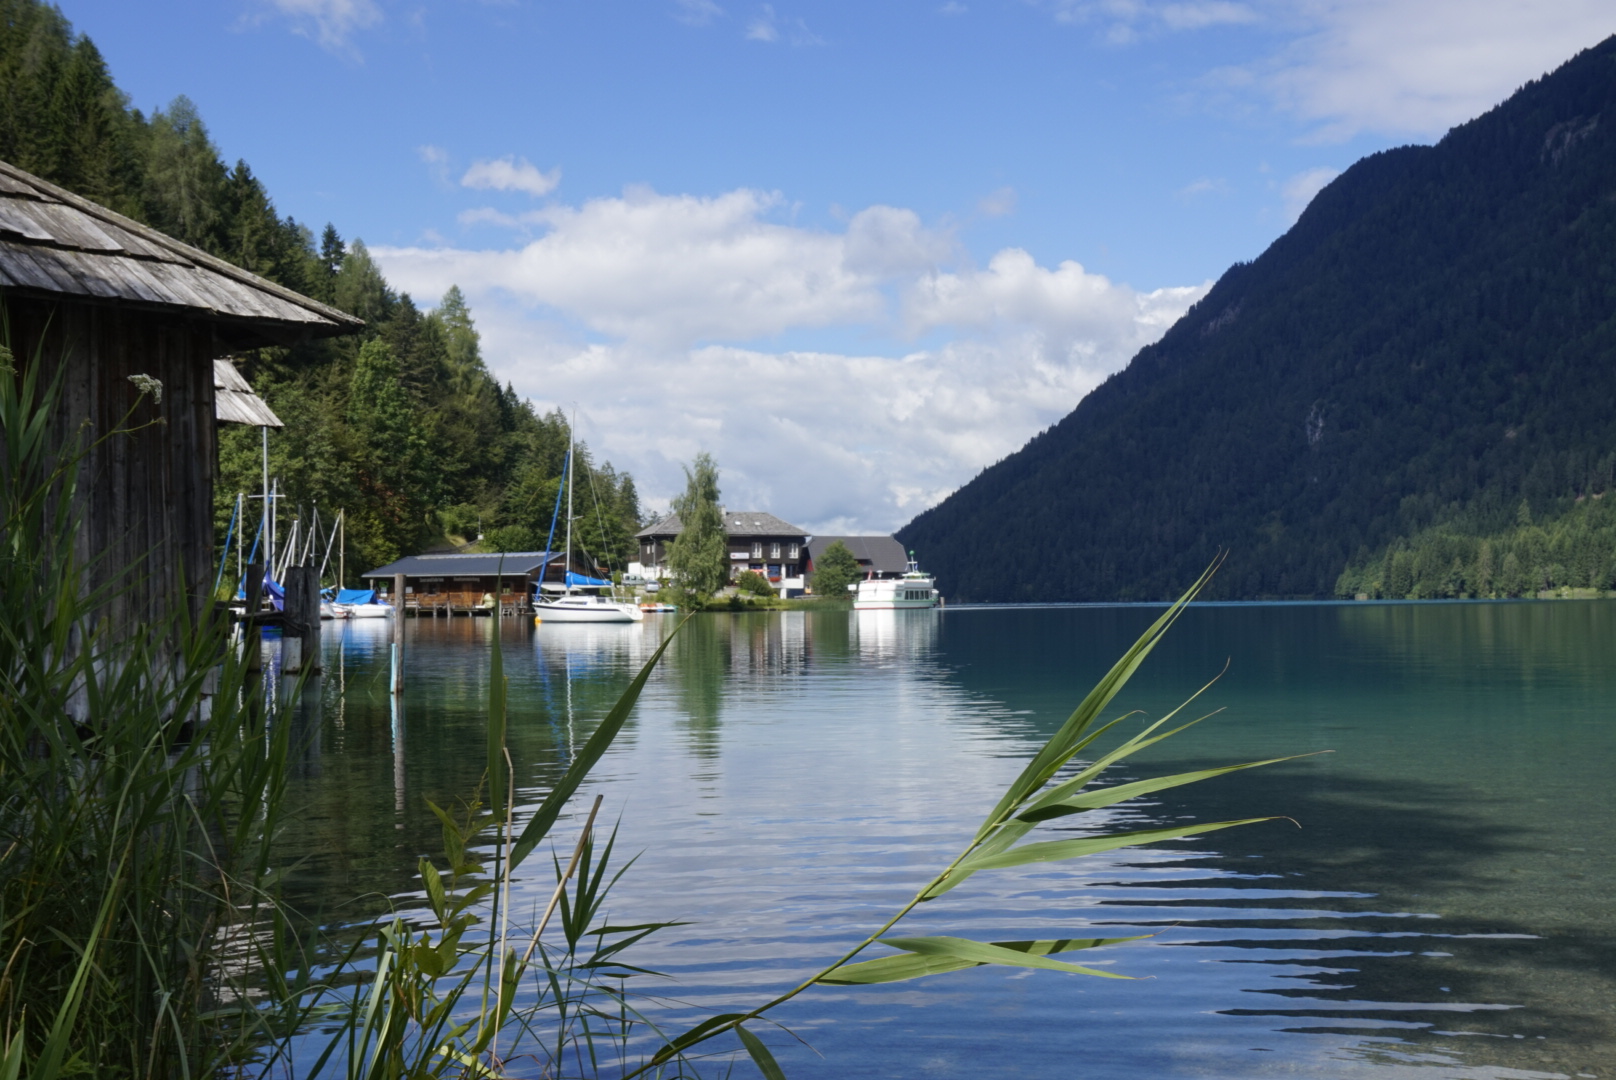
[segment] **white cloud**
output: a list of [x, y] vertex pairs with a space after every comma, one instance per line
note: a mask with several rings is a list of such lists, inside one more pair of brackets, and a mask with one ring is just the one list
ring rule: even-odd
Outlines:
[[350, 38], [353, 32], [379, 23], [383, 18], [381, 10], [373, 0], [267, 0], [268, 6], [293, 21], [294, 32], [314, 38], [322, 47], [332, 51], [352, 52]]
[[1178, 195], [1181, 199], [1191, 200], [1203, 195], [1214, 194], [1227, 194], [1230, 190], [1228, 182], [1224, 178], [1201, 177], [1192, 182], [1179, 190]]
[[1498, 103], [1527, 81], [1549, 71], [1579, 51], [1616, 32], [1616, 7], [1607, 0], [1430, 0], [1317, 0], [1305, 9], [1307, 28], [1285, 51], [1258, 69], [1260, 85], [1283, 106], [1307, 121], [1321, 125], [1317, 134], [1324, 139], [1346, 138], [1362, 130], [1432, 137]]
[[[474, 210], [475, 220], [543, 229], [543, 235], [513, 248], [372, 248], [392, 282], [420, 297], [434, 297], [458, 283], [474, 303], [494, 373], [545, 406], [577, 400], [585, 412], [585, 432], [597, 452], [635, 473], [648, 500], [662, 505], [682, 484], [679, 464], [705, 448], [720, 459], [727, 502], [773, 511], [813, 529], [893, 529], [1069, 411], [1086, 392], [1160, 334], [1207, 286], [1141, 293], [1069, 262], [1048, 269], [1015, 248], [998, 253], [984, 269], [966, 267], [951, 232], [929, 227], [909, 209], [875, 205], [850, 216], [840, 232], [778, 223], [782, 196], [742, 189], [711, 198], [633, 189], [619, 197], [541, 209], [508, 220]], [[759, 347], [759, 339], [817, 332], [869, 340], [856, 349]]]
[[771, 44], [785, 37], [793, 47], [824, 45], [824, 39], [810, 30], [805, 21], [799, 17], [781, 18], [771, 4], [762, 4], [758, 14], [748, 25], [745, 38]]
[[978, 211], [986, 217], [1001, 217], [1014, 213], [1017, 205], [1017, 194], [1014, 188], [1005, 186], [990, 193], [978, 201]]
[[771, 5], [763, 5], [760, 14], [749, 24], [745, 35], [747, 39], [770, 43], [776, 42], [779, 38], [779, 32], [775, 22], [775, 15]]
[[955, 0], [950, 0], [938, 8], [938, 13], [947, 16], [958, 16], [967, 13], [968, 9], [966, 5]]
[[519, 160], [511, 155], [498, 159], [475, 161], [460, 180], [462, 186], [475, 189], [507, 191], [521, 191], [535, 197], [543, 196], [556, 188], [560, 183], [561, 171], [556, 167], [546, 174], [523, 158]]
[[1141, 0], [1052, 0], [1048, 5], [1057, 21], [1078, 24], [1098, 23], [1105, 26], [1108, 40], [1115, 44], [1129, 44], [1143, 35], [1167, 31], [1194, 31], [1216, 26], [1249, 24], [1260, 21], [1261, 15], [1250, 5], [1229, 0], [1180, 0], [1164, 3]]
[[723, 9], [712, 0], [676, 0], [676, 19], [689, 25], [708, 25], [714, 18], [723, 15]]
[[1316, 167], [1290, 177], [1282, 186], [1281, 190], [1288, 222], [1294, 224], [1315, 196], [1340, 174], [1340, 170], [1328, 167]]

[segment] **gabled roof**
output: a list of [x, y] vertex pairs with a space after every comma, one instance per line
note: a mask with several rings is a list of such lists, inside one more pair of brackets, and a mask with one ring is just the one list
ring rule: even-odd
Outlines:
[[834, 543], [840, 541], [849, 549], [859, 563], [879, 573], [901, 574], [907, 569], [907, 554], [901, 543], [889, 535], [855, 536], [816, 536], [811, 538], [808, 545], [811, 556], [817, 558]]
[[249, 384], [228, 358], [214, 359], [215, 415], [216, 422], [229, 422], [261, 427], [284, 427], [283, 423], [263, 400], [256, 395]]
[[[806, 531], [771, 514], [754, 511], [734, 511], [722, 510], [723, 524], [727, 536], [754, 536], [807, 537]], [[660, 538], [677, 536], [682, 530], [683, 526], [676, 514], [671, 514], [635, 534], [640, 538]]]
[[547, 563], [560, 568], [564, 558], [564, 552], [533, 552], [428, 554], [409, 556], [361, 575], [365, 578], [391, 578], [400, 573], [413, 578], [423, 577], [492, 576], [497, 574], [515, 578], [533, 575]]
[[363, 327], [363, 321], [250, 273], [6, 163], [0, 161], [0, 287], [22, 294], [190, 313], [233, 326], [241, 344], [276, 343], [353, 333]]

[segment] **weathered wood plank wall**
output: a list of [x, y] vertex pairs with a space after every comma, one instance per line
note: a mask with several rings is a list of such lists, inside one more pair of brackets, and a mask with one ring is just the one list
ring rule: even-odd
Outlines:
[[[95, 304], [42, 301], [3, 296], [11, 348], [20, 369], [42, 362], [44, 380], [64, 369], [62, 392], [53, 425], [58, 446], [80, 438], [89, 450], [81, 465], [74, 509], [81, 522], [77, 550], [100, 582], [118, 574], [126, 589], [108, 614], [118, 631], [185, 609], [194, 618], [209, 606], [213, 565], [212, 490], [217, 459], [212, 358], [225, 353], [210, 324], [199, 319]], [[162, 382], [162, 402], [144, 399], [129, 376], [145, 375]]]

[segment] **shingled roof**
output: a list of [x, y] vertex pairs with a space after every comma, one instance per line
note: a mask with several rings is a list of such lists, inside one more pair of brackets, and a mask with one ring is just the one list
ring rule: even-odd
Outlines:
[[[723, 510], [722, 515], [724, 528], [727, 536], [807, 536], [806, 532], [799, 527], [767, 513], [752, 511], [733, 511]], [[637, 533], [637, 537], [644, 538], [677, 536], [683, 529], [682, 523], [676, 514], [671, 514]]]
[[0, 161], [0, 287], [24, 295], [193, 313], [234, 327], [233, 337], [242, 345], [281, 343], [355, 332], [364, 326], [362, 320], [299, 294], [174, 239], [6, 163]]
[[214, 362], [215, 420], [254, 426], [283, 428], [284, 424], [267, 404], [257, 395], [229, 358], [216, 358]]

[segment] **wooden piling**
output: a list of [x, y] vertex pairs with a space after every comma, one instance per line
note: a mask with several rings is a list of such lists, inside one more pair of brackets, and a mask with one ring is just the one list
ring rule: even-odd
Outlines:
[[320, 601], [317, 569], [312, 565], [288, 567], [287, 573], [282, 642], [282, 671], [292, 675], [305, 670], [316, 675], [320, 672]]
[[400, 696], [403, 686], [404, 652], [405, 587], [405, 575], [398, 574], [394, 576], [393, 598], [392, 663], [391, 694]]
[[253, 562], [246, 566], [244, 588], [244, 609], [246, 620], [243, 636], [243, 646], [247, 672], [262, 672], [262, 663], [259, 627], [255, 617], [260, 606], [265, 569], [264, 563]]

